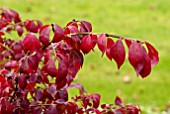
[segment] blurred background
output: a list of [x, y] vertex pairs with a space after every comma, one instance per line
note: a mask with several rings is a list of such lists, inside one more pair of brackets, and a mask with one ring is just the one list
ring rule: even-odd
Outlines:
[[[130, 37], [141, 40], [145, 40], [149, 42], [155, 46], [159, 53], [160, 61], [158, 65], [154, 67], [149, 77], [143, 79], [136, 76], [135, 72], [126, 59], [125, 63], [118, 72], [115, 62], [111, 62], [104, 56], [102, 59], [101, 54], [97, 49], [93, 52], [85, 56], [85, 60], [84, 65], [80, 71], [75, 81], [83, 84], [87, 92], [92, 93], [97, 93], [101, 94], [101, 103], [110, 103], [114, 102], [115, 97], [118, 96], [122, 98], [126, 103], [130, 103], [137, 104], [140, 106], [144, 113], [149, 113], [153, 114], [156, 113], [161, 114], [158, 112], [165, 113], [162, 111], [170, 109], [170, 7], [170, 0], [0, 0], [0, 7], [9, 8], [15, 10], [19, 13], [22, 20], [30, 19], [41, 20], [45, 24], [56, 23], [64, 27], [67, 23], [73, 19], [77, 19], [84, 20], [91, 22], [93, 26], [93, 32], [102, 33], [111, 33], [123, 36]], [[69, 90], [70, 94], [71, 92], [70, 99], [77, 91], [73, 90]]]

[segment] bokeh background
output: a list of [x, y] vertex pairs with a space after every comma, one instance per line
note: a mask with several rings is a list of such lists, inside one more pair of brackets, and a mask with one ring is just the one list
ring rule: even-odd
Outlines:
[[[146, 78], [137, 77], [134, 71], [126, 59], [125, 63], [118, 72], [115, 62], [111, 62], [104, 56], [102, 59], [101, 54], [98, 49], [86, 56], [84, 65], [81, 71], [79, 72], [75, 81], [83, 84], [87, 92], [92, 93], [97, 93], [101, 94], [101, 103], [110, 103], [114, 102], [114, 98], [118, 95], [127, 103], [139, 104], [144, 113], [151, 114], [165, 114], [164, 110], [168, 110], [170, 107], [170, 0], [0, 0], [0, 7], [9, 8], [17, 11], [20, 15], [23, 20], [30, 19], [40, 20], [44, 22], [44, 24], [54, 23], [54, 22], [64, 27], [67, 23], [73, 19], [79, 19], [88, 21], [92, 23], [93, 27], [93, 32], [102, 33], [110, 33], [142, 40], [146, 40], [153, 44], [159, 52], [160, 60], [159, 64], [155, 67], [153, 69], [150, 75]], [[70, 94], [70, 98], [79, 91], [73, 90], [69, 90]]]

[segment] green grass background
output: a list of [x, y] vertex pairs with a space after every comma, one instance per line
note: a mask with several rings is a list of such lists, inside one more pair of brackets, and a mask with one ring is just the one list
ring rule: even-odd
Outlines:
[[[156, 47], [159, 52], [160, 60], [159, 64], [153, 68], [152, 72], [148, 78], [142, 79], [141, 77], [137, 77], [133, 69], [127, 60], [118, 72], [115, 62], [111, 62], [105, 57], [101, 58], [101, 53], [96, 49], [94, 53], [91, 53], [85, 57], [85, 62], [83, 67], [81, 71], [79, 72], [75, 82], [79, 82], [83, 84], [88, 93], [92, 93], [96, 92], [101, 94], [101, 103], [112, 103], [117, 95], [121, 97], [126, 103], [131, 103], [138, 104], [147, 114], [151, 109], [154, 113], [167, 108], [165, 107], [170, 107], [170, 7], [170, 0], [0, 0], [0, 6], [8, 8], [18, 11], [23, 20], [28, 19], [39, 19], [45, 23], [57, 23], [63, 27], [70, 21], [73, 19], [79, 19], [86, 20], [92, 23], [93, 27], [93, 31], [101, 33], [104, 32], [111, 33], [124, 36], [131, 37], [142, 40], [147, 40]], [[122, 80], [125, 76], [129, 77], [131, 81], [130, 83], [126, 83]], [[74, 91], [73, 89], [68, 91]], [[73, 96], [74, 92], [71, 92]], [[146, 110], [150, 110], [147, 113]]]

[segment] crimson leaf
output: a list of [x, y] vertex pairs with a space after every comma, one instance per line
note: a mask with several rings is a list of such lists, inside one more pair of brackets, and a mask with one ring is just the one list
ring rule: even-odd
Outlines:
[[69, 88], [78, 88], [79, 90], [80, 95], [82, 95], [86, 92], [83, 86], [81, 85], [83, 84], [77, 83], [70, 85]]
[[28, 20], [25, 22], [25, 26], [28, 32], [29, 31], [35, 33], [37, 33], [39, 28], [38, 25], [35, 24], [33, 20]]
[[107, 44], [106, 55], [111, 61], [112, 59], [112, 57], [110, 53], [111, 53], [111, 49], [114, 43], [114, 41], [110, 38], [107, 39]]
[[40, 48], [40, 43], [35, 34], [33, 33], [30, 33], [26, 34], [23, 40], [23, 46], [25, 51], [27, 52], [28, 51], [32, 53], [34, 50], [39, 50]]
[[81, 44], [81, 50], [82, 50], [84, 54], [86, 54], [90, 52], [92, 50], [93, 46], [91, 35], [87, 35], [83, 37]]
[[44, 114], [59, 114], [58, 109], [57, 111], [56, 105], [50, 105], [48, 109], [46, 110]]
[[2, 114], [12, 114], [13, 112], [13, 105], [5, 98], [3, 96], [0, 100], [1, 107], [0, 112]]
[[143, 50], [140, 44], [136, 41], [135, 41], [130, 45], [129, 50], [129, 57], [128, 58], [130, 63], [134, 68], [137, 74], [138, 76], [139, 74], [142, 70], [144, 67], [144, 63], [145, 65], [144, 61]]
[[56, 87], [56, 85], [55, 84], [51, 84], [48, 89], [47, 91], [48, 91], [54, 98], [57, 92]]
[[121, 99], [117, 96], [115, 99], [115, 105], [119, 106], [123, 106], [124, 105]]
[[129, 48], [132, 43], [132, 41], [128, 39], [125, 39], [125, 42], [128, 47]]
[[102, 52], [102, 56], [103, 56], [107, 48], [107, 44], [106, 41], [107, 43], [106, 38], [106, 34], [103, 34], [99, 35], [99, 36], [97, 40], [97, 43], [98, 47]]
[[46, 63], [43, 69], [45, 69], [46, 72], [53, 77], [56, 77], [58, 72], [57, 68], [56, 70], [55, 62], [53, 58], [49, 58], [48, 62]]
[[98, 107], [100, 103], [100, 95], [98, 94], [93, 94], [92, 98], [93, 100], [93, 106], [94, 108], [98, 108]]
[[142, 47], [143, 51], [144, 61], [144, 67], [141, 71], [140, 74], [142, 77], [143, 78], [149, 75], [151, 71], [151, 61], [144, 47]]
[[86, 32], [91, 32], [92, 30], [92, 26], [89, 22], [81, 20], [80, 22], [83, 28], [84, 27], [86, 30]]
[[68, 72], [68, 66], [69, 62], [68, 64], [68, 59], [66, 55], [64, 54], [57, 53], [58, 65], [58, 72], [57, 81], [62, 81], [66, 76]]
[[64, 37], [64, 30], [57, 24], [52, 24], [52, 26], [54, 34], [52, 41], [53, 42], [57, 42], [61, 41]]
[[113, 45], [110, 51], [111, 57], [116, 61], [118, 69], [119, 69], [124, 62], [125, 58], [125, 50], [124, 46], [122, 42], [122, 40], [117, 40]]
[[27, 83], [26, 78], [24, 74], [21, 74], [20, 76], [19, 74], [18, 81], [19, 86], [21, 89], [25, 89], [27, 85]]
[[78, 28], [75, 26], [68, 26], [69, 32], [70, 33], [77, 33], [78, 32]]
[[152, 67], [156, 65], [159, 61], [159, 58], [157, 50], [150, 44], [150, 43], [146, 42], [145, 43], [147, 47], [149, 52], [148, 53], [149, 56], [151, 60], [151, 65]]
[[16, 29], [19, 36], [22, 36], [23, 32], [23, 28], [20, 26], [16, 26]]
[[31, 70], [28, 63], [28, 59], [26, 58], [27, 59], [22, 59], [20, 67], [20, 72], [23, 73], [27, 74], [30, 73], [30, 69]]
[[50, 26], [48, 25], [43, 26], [40, 30], [39, 35], [40, 33], [39, 39], [42, 44], [46, 46], [50, 45], [49, 44], [50, 30]]

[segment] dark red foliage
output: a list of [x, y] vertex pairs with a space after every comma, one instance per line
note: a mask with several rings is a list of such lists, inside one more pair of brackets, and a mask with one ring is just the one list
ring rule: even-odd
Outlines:
[[129, 58], [128, 58], [130, 63], [134, 68], [138, 76], [139, 74], [142, 70], [144, 68], [145, 62], [144, 58], [143, 49], [141, 45], [142, 44], [140, 44], [136, 41], [134, 41], [129, 48]]
[[54, 35], [52, 41], [53, 42], [57, 42], [61, 41], [64, 37], [64, 30], [57, 24], [52, 24]]
[[118, 69], [119, 69], [124, 62], [125, 58], [125, 50], [124, 46], [122, 42], [122, 40], [117, 40], [112, 46], [110, 50], [110, 54], [112, 58], [116, 61]]
[[132, 43], [132, 41], [128, 39], [125, 39], [125, 42], [128, 47], [129, 48]]
[[114, 41], [110, 38], [107, 39], [107, 43], [106, 56], [111, 60], [112, 60], [111, 51], [112, 45], [113, 47]]
[[[88, 114], [92, 113], [101, 114], [140, 114], [140, 110], [138, 106], [131, 104], [127, 105], [118, 97], [116, 97], [114, 104], [104, 104], [100, 106], [100, 94], [88, 94], [82, 85], [78, 83], [73, 84], [73, 81], [76, 77], [78, 72], [83, 65], [84, 61], [84, 55], [87, 54], [94, 49], [97, 43], [99, 49], [102, 53], [102, 57], [106, 52], [106, 56], [111, 60], [114, 60], [117, 64], [118, 69], [121, 67], [125, 60], [125, 50], [123, 40], [125, 41], [129, 51], [128, 58], [130, 63], [134, 68], [138, 75], [141, 75], [142, 78], [146, 77], [151, 73], [151, 68], [158, 63], [159, 59], [157, 50], [148, 42], [135, 41], [131, 39], [120, 37], [115, 41], [109, 37], [114, 37], [114, 35], [99, 34], [92, 33], [92, 24], [83, 20], [74, 20], [70, 22], [63, 28], [56, 24], [50, 24], [44, 25], [40, 20], [30, 20], [22, 21], [18, 13], [13, 10], [6, 10], [0, 7], [0, 114], [72, 114]], [[81, 95], [78, 95], [69, 100], [68, 88], [78, 88]], [[16, 41], [11, 39], [7, 39], [5, 35], [12, 31], [16, 32], [21, 40]], [[144, 43], [147, 46], [143, 46]]]
[[89, 53], [93, 48], [93, 46], [94, 48], [92, 39], [91, 35], [87, 35], [83, 37], [81, 44], [81, 49], [85, 55], [86, 54]]
[[92, 32], [92, 27], [91, 23], [90, 23], [86, 21], [82, 20], [80, 21], [82, 29], [83, 29], [85, 30], [81, 32]]
[[46, 64], [44, 65], [43, 70], [49, 74], [50, 76], [55, 77], [58, 75], [58, 71], [55, 65], [55, 63], [54, 58], [50, 58]]
[[22, 42], [23, 44], [24, 51], [27, 52], [34, 53], [32, 52], [36, 51], [40, 49], [40, 41], [39, 41], [34, 33], [29, 33], [24, 36], [26, 37], [24, 37]]
[[115, 105], [119, 106], [123, 106], [122, 100], [117, 96], [115, 100]]
[[39, 35], [40, 33], [39, 38], [40, 41], [43, 45], [48, 46], [50, 42], [50, 26], [48, 25], [43, 26], [40, 30]]
[[16, 26], [16, 29], [19, 36], [22, 36], [23, 32], [24, 32], [22, 27], [20, 26]]
[[157, 50], [149, 43], [147, 42], [145, 43], [148, 49], [148, 54], [151, 60], [151, 65], [152, 67], [156, 65], [159, 61], [159, 58]]
[[102, 56], [103, 56], [106, 50], [107, 46], [107, 42], [106, 35], [105, 34], [101, 34], [101, 36], [100, 34], [97, 40], [97, 43], [98, 47], [102, 52]]
[[148, 55], [147, 54], [147, 53], [144, 47], [142, 47], [143, 49], [144, 62], [144, 66], [141, 72], [139, 73], [142, 77], [143, 78], [149, 75], [151, 71], [151, 61]]
[[37, 20], [36, 21], [32, 20], [26, 20], [24, 24], [25, 24], [25, 29], [26, 27], [27, 31], [35, 33], [39, 32], [38, 31], [42, 26], [41, 22]]

